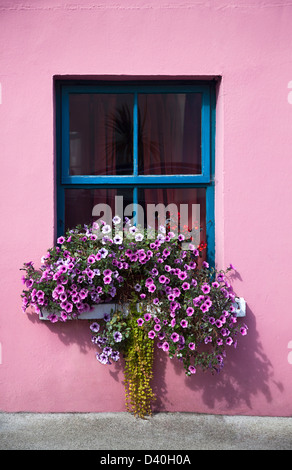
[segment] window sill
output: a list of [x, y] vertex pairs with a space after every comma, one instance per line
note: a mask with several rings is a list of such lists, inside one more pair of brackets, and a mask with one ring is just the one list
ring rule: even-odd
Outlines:
[[[119, 304], [111, 303], [107, 303], [105, 304], [100, 304], [95, 306], [91, 311], [80, 314], [78, 318], [80, 320], [95, 320], [102, 319], [105, 313], [110, 313], [112, 309], [115, 310]], [[234, 299], [237, 301], [234, 304], [236, 316], [239, 317], [246, 317], [246, 303], [243, 297]], [[49, 312], [43, 310], [41, 314], [38, 315], [41, 320], [48, 320]], [[127, 313], [127, 307], [125, 304], [124, 309]]]

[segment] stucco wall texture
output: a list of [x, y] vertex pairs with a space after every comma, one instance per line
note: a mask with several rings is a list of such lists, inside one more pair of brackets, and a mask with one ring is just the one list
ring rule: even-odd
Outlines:
[[54, 79], [64, 77], [101, 79], [118, 78], [210, 79], [220, 76], [216, 108], [216, 169], [215, 184], [216, 264], [220, 269], [232, 264], [238, 269], [233, 284], [238, 294], [246, 299], [249, 334], [231, 351], [221, 374], [214, 376], [199, 373], [187, 379], [183, 370], [160, 351], [156, 351], [154, 389], [157, 395], [155, 410], [224, 414], [287, 416], [292, 415], [292, 324], [291, 305], [292, 213], [292, 3], [286, 0], [185, 0], [83, 0], [0, 0], [0, 65], [1, 251], [0, 274], [1, 281], [0, 324], [0, 410], [8, 412], [86, 412], [125, 411], [122, 367], [105, 367], [96, 361], [87, 321], [52, 325], [22, 312], [20, 295], [22, 288], [20, 266], [31, 259], [37, 266], [45, 252], [55, 241], [55, 132]]

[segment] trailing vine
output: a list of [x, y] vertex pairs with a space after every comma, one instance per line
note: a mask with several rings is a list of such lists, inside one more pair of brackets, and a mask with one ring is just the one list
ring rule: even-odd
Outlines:
[[136, 416], [143, 418], [147, 415], [152, 415], [152, 402], [156, 399], [152, 390], [151, 383], [153, 376], [153, 368], [154, 342], [148, 336], [145, 330], [138, 325], [137, 320], [139, 314], [135, 306], [131, 305], [129, 314], [128, 323], [131, 331], [125, 353], [125, 368], [124, 372], [125, 384], [125, 394], [127, 411], [131, 412]]

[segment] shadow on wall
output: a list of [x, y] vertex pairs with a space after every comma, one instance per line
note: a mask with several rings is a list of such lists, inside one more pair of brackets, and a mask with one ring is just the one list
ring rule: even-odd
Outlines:
[[[259, 340], [259, 335], [256, 330], [256, 318], [252, 311], [247, 306], [246, 322], [249, 328], [247, 337], [239, 337], [237, 348], [228, 348], [223, 370], [217, 375], [199, 370], [194, 376], [186, 377], [182, 364], [176, 359], [170, 360], [167, 354], [155, 346], [153, 390], [156, 396], [154, 411], [167, 411], [169, 407], [175, 405], [175, 397], [168, 396], [168, 384], [166, 378], [166, 372], [169, 360], [174, 373], [171, 380], [177, 380], [177, 393], [187, 395], [187, 389], [200, 395], [203, 402], [211, 412], [217, 408], [231, 411], [242, 406], [252, 410], [253, 397], [262, 395], [268, 403], [272, 402], [271, 384], [275, 386], [282, 392], [283, 385], [275, 381], [272, 365], [264, 351]], [[83, 320], [70, 322], [53, 324], [47, 321], [43, 322], [45, 327], [58, 336], [65, 345], [75, 343], [79, 345], [81, 354], [95, 354], [96, 346], [92, 344], [89, 326], [91, 322]], [[106, 368], [109, 373], [116, 382], [124, 382], [124, 362], [123, 360]], [[35, 314], [28, 314], [29, 319], [33, 322], [40, 322]], [[181, 388], [182, 379], [184, 383], [184, 392]], [[195, 409], [189, 411], [198, 412], [201, 410]]]
[[[237, 348], [231, 347], [228, 349], [223, 370], [218, 374], [213, 375], [206, 372], [199, 371], [194, 375], [190, 377], [184, 377], [184, 385], [193, 391], [200, 393], [203, 402], [211, 411], [217, 408], [231, 411], [236, 408], [242, 406], [252, 410], [253, 397], [262, 395], [268, 404], [272, 402], [272, 398], [271, 385], [275, 385], [283, 393], [283, 385], [275, 381], [272, 365], [270, 361], [265, 353], [259, 340], [259, 336], [256, 330], [256, 317], [247, 306], [246, 322], [249, 328], [248, 332], [248, 336], [239, 338]], [[181, 364], [175, 359], [173, 365], [175, 373], [180, 376], [179, 381], [183, 378], [184, 370]]]
[[52, 323], [46, 320], [39, 320], [39, 316], [34, 313], [27, 313], [28, 319], [34, 323], [40, 323], [44, 328], [48, 328], [53, 334], [58, 335], [59, 338], [64, 345], [68, 346], [71, 344], [78, 344], [81, 353], [85, 354], [91, 351], [93, 352], [96, 348], [91, 341], [91, 336], [90, 325], [93, 321], [85, 320], [78, 320], [63, 322]]

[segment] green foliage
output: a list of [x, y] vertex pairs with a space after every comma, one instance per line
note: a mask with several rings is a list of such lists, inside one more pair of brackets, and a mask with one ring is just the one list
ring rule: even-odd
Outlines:
[[135, 305], [131, 305], [128, 321], [131, 333], [126, 346], [125, 353], [125, 369], [124, 373], [125, 381], [125, 386], [126, 406], [128, 411], [141, 418], [152, 414], [151, 407], [155, 397], [151, 387], [151, 380], [153, 377], [153, 366], [154, 342], [148, 336], [144, 329], [138, 326], [137, 321], [139, 314], [136, 310]]

